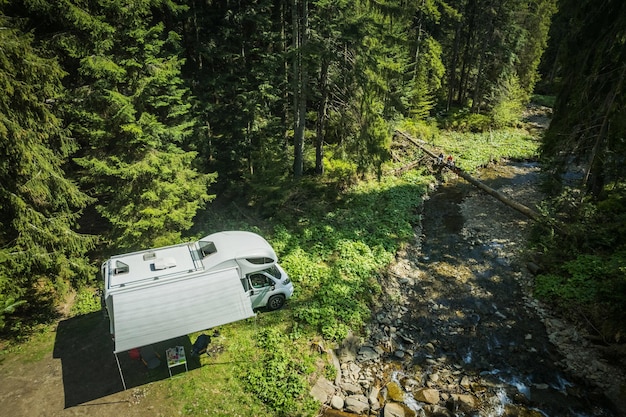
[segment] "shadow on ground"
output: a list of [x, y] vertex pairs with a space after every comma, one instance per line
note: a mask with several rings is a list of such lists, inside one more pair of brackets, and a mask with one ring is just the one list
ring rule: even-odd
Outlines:
[[[61, 359], [66, 408], [72, 407], [125, 390], [113, 351], [113, 343], [109, 334], [109, 322], [100, 311], [61, 321], [57, 328], [53, 357]], [[201, 367], [199, 358], [190, 356], [192, 343], [188, 335], [154, 344], [153, 348], [162, 359], [160, 365], [154, 369], [148, 370], [141, 361], [132, 359], [127, 352], [118, 353], [119, 363], [128, 389], [170, 377], [165, 359], [165, 352], [167, 348], [175, 346], [184, 346], [187, 354], [189, 371]], [[172, 367], [172, 376], [185, 372], [184, 366]]]

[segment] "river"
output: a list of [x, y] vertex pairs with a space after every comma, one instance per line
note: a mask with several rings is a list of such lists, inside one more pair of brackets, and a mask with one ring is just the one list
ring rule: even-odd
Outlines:
[[[405, 415], [453, 417], [471, 416], [508, 417], [616, 417], [622, 415], [605, 396], [606, 391], [568, 370], [567, 362], [550, 337], [541, 305], [529, 293], [532, 278], [521, 255], [531, 227], [531, 220], [459, 179], [448, 176], [424, 204], [421, 229], [416, 229], [416, 241], [400, 253], [383, 286], [385, 294], [367, 331], [367, 338], [355, 355], [356, 367], [350, 363], [351, 357], [339, 348], [343, 380], [365, 385], [365, 396], [369, 394], [370, 414], [390, 416]], [[482, 170], [477, 177], [484, 183], [533, 208], [542, 197], [537, 190], [539, 167], [529, 163], [507, 163]], [[402, 404], [391, 412], [387, 406], [394, 402]], [[364, 347], [379, 354], [363, 355]]]

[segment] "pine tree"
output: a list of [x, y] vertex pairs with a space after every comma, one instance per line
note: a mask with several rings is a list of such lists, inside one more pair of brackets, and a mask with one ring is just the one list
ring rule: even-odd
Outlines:
[[43, 313], [47, 305], [39, 299], [41, 288], [62, 288], [69, 282], [77, 285], [89, 281], [94, 273], [85, 255], [93, 246], [95, 238], [77, 233], [77, 219], [89, 200], [66, 175], [62, 167], [75, 148], [75, 144], [67, 134], [54, 110], [63, 91], [61, 81], [65, 74], [55, 60], [45, 58], [34, 48], [32, 36], [25, 34], [13, 24], [19, 20], [2, 15], [0, 21], [0, 84], [3, 92], [0, 97], [0, 330], [4, 325], [3, 315], [12, 313], [20, 304], [29, 303], [33, 314]]
[[284, 0], [262, 0], [251, 2], [193, 2], [185, 18], [185, 38], [190, 47], [187, 55], [194, 59], [185, 66], [187, 74], [193, 78], [192, 88], [198, 102], [194, 110], [198, 115], [197, 133], [193, 142], [201, 154], [206, 168], [218, 171], [223, 185], [251, 179], [282, 175], [291, 168], [291, 156], [286, 152], [287, 137], [292, 125], [288, 120], [289, 104], [286, 68], [287, 23], [289, 4]]
[[[94, 39], [93, 49], [102, 53], [82, 57], [79, 72], [87, 84], [73, 89], [73, 103], [68, 107], [73, 116], [70, 127], [80, 140], [83, 155], [75, 160], [83, 169], [83, 183], [92, 187], [98, 201], [97, 210], [113, 225], [112, 236], [118, 248], [136, 248], [169, 244], [180, 240], [182, 232], [190, 228], [197, 210], [210, 199], [206, 189], [216, 176], [199, 173], [194, 167], [196, 152], [182, 150], [182, 145], [192, 132], [193, 120], [190, 116], [189, 92], [181, 78], [180, 37], [176, 33], [166, 31], [164, 24], [158, 21], [148, 6], [133, 3], [133, 8], [91, 11], [99, 16], [102, 11], [108, 12], [107, 21], [115, 24], [114, 31], [102, 39]], [[82, 111], [76, 106], [78, 102], [87, 104]]]
[[560, 64], [563, 80], [557, 100], [553, 119], [542, 149], [543, 156], [549, 159], [557, 172], [566, 168], [572, 163], [577, 163], [585, 167], [585, 174], [580, 187], [597, 198], [602, 191], [607, 180], [622, 181], [626, 176], [623, 161], [626, 148], [622, 139], [626, 133], [626, 54], [626, 6], [623, 2], [610, 0], [577, 2], [568, 0], [561, 0], [560, 7], [561, 18], [569, 22], [569, 35], [563, 40]]

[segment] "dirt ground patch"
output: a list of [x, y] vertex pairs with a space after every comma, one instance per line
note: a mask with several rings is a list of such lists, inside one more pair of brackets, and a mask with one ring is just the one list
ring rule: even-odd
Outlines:
[[[167, 367], [163, 361], [158, 368], [149, 371], [140, 361], [132, 360], [126, 352], [118, 355], [128, 390], [124, 389], [113, 350], [113, 344], [108, 335], [108, 321], [98, 312], [59, 321], [54, 333], [41, 337], [49, 337], [43, 352], [30, 352], [27, 345], [16, 351], [4, 355], [0, 364], [0, 402], [3, 416], [90, 416], [99, 417], [122, 416], [143, 417], [159, 415], [173, 415], [174, 410], [167, 410], [167, 403], [159, 404], [158, 412], [151, 406], [146, 406], [146, 398], [155, 393], [155, 387], [146, 384], [169, 379]], [[153, 346], [164, 357], [165, 348], [182, 344], [190, 352], [191, 342], [187, 336]], [[189, 358], [190, 371], [200, 366], [200, 360]]]

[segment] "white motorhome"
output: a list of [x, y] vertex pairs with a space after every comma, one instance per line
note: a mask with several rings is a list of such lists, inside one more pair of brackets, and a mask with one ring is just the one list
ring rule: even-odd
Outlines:
[[115, 342], [115, 353], [124, 351], [254, 316], [254, 309], [262, 307], [272, 310], [280, 308], [293, 295], [293, 286], [287, 274], [277, 262], [276, 253], [266, 240], [257, 234], [241, 231], [226, 231], [212, 234], [197, 241], [114, 256], [103, 263], [101, 270], [104, 281], [103, 303], [109, 316], [111, 333]]

